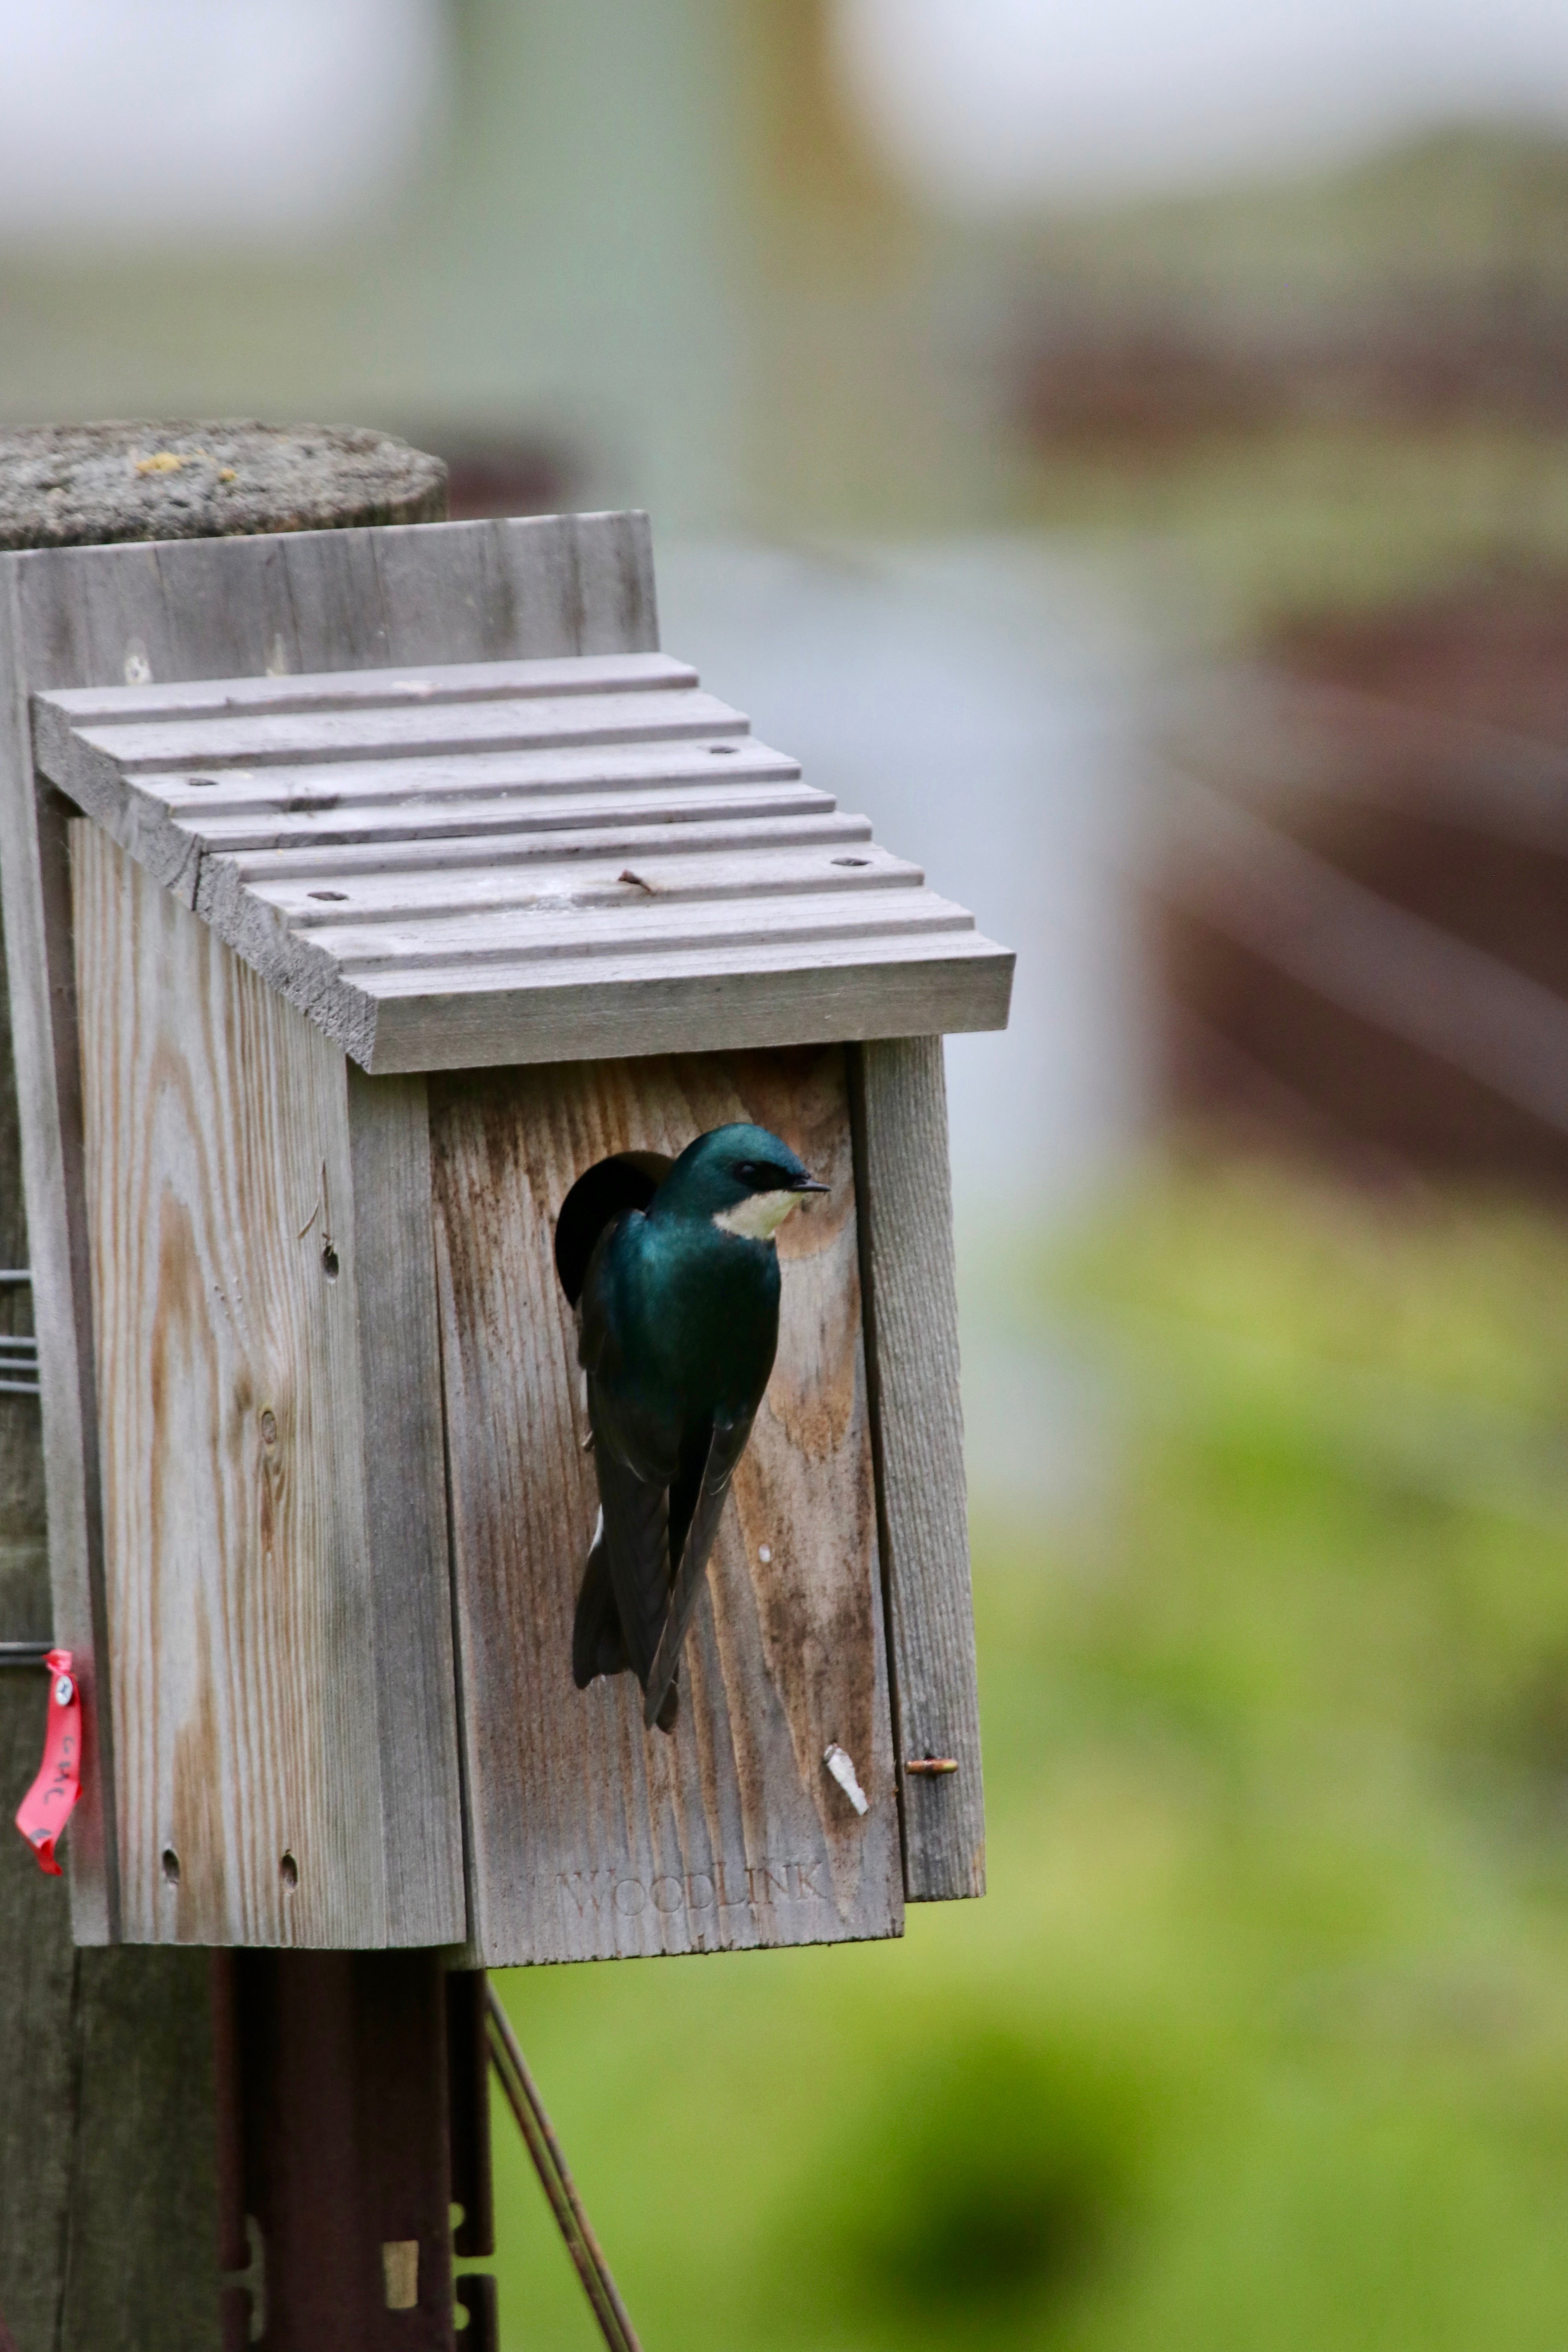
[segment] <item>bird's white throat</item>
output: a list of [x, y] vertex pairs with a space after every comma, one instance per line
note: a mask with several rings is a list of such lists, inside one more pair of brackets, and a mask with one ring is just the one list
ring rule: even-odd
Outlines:
[[721, 1231], [749, 1239], [764, 1240], [771, 1237], [799, 1202], [800, 1195], [787, 1189], [752, 1194], [729, 1210], [715, 1213], [711, 1221]]

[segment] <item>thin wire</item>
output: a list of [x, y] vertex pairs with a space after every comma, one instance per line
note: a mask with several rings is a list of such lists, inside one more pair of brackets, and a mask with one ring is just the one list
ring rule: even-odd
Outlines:
[[641, 2352], [639, 2342], [588, 2218], [512, 2027], [491, 1981], [486, 1980], [487, 2032], [492, 2060], [604, 2337], [613, 2352]]

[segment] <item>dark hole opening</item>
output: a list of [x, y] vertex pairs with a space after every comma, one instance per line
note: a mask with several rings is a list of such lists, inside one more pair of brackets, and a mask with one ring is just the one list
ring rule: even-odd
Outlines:
[[346, 903], [347, 894], [340, 891], [329, 889], [311, 890], [308, 895], [312, 900], [339, 903]]
[[557, 1274], [569, 1304], [578, 1305], [592, 1251], [605, 1227], [625, 1209], [645, 1209], [673, 1162], [668, 1156], [653, 1152], [626, 1152], [598, 1161], [577, 1179], [566, 1197], [556, 1220], [554, 1253]]
[[834, 866], [841, 867], [866, 867], [872, 862], [865, 857], [851, 856], [837, 856], [831, 861]]
[[179, 1885], [181, 1874], [179, 1857], [172, 1846], [164, 1849], [161, 1857], [162, 1871], [165, 1880], [172, 1887]]
[[321, 1262], [324, 1274], [327, 1279], [334, 1281], [338, 1278], [340, 1271], [340, 1261], [334, 1246], [329, 1242], [324, 1244], [321, 1255]]
[[286, 1892], [292, 1892], [297, 1888], [299, 1877], [298, 1864], [291, 1852], [285, 1851], [280, 1859], [279, 1870], [281, 1882]]
[[709, 747], [710, 756], [736, 756], [737, 747], [731, 744], [715, 744]]

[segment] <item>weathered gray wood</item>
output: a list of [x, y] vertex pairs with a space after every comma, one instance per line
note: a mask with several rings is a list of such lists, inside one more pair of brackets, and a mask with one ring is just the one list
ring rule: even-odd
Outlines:
[[375, 1665], [387, 1912], [399, 1941], [428, 1947], [460, 1936], [466, 1918], [453, 1635], [428, 1107], [423, 1076], [371, 1079], [344, 1064], [352, 1181], [348, 1241], [332, 1236], [341, 1262], [339, 1281], [353, 1278], [357, 1318], [367, 1548], [371, 1567], [371, 1631]]
[[[352, 930], [363, 926], [433, 923], [437, 918], [504, 914], [528, 919], [565, 906], [569, 915], [589, 907], [637, 910], [702, 899], [742, 900], [809, 893], [833, 897], [878, 889], [919, 887], [921, 871], [840, 824], [826, 840], [796, 841], [790, 827], [762, 834], [742, 823], [727, 837], [706, 840], [689, 828], [668, 829], [662, 841], [614, 840], [596, 855], [588, 844], [536, 844], [526, 872], [488, 857], [459, 873], [444, 861], [432, 870], [407, 862], [376, 877], [360, 876], [339, 896], [324, 897], [314, 877], [249, 881], [251, 895], [300, 930]], [[528, 952], [526, 927], [517, 940], [522, 961]], [[613, 944], [618, 930], [608, 927], [605, 939]]]
[[349, 1085], [343, 1057], [96, 826], [78, 819], [72, 842], [89, 1225], [100, 1400], [107, 1600], [114, 1718], [121, 1730], [117, 1815], [123, 1935], [130, 1940], [371, 1947], [455, 1941], [465, 1921], [430, 1225], [427, 1127], [418, 1082]]
[[[984, 1822], [968, 1541], [945, 1087], [940, 1035], [868, 1042], [854, 1055], [858, 1170], [862, 1199], [862, 1261], [873, 1365], [872, 1394], [903, 1822], [905, 1892], [910, 1901], [954, 1899], [984, 1891]], [[931, 1776], [907, 1772], [909, 1759], [951, 1759], [957, 1771]]]
[[[377, 1013], [372, 1066], [378, 1071], [623, 1056], [707, 1047], [726, 1050], [929, 1031], [944, 1034], [1005, 1025], [1013, 960], [974, 935], [937, 929], [923, 937], [899, 929], [882, 941], [860, 934], [842, 943], [818, 930], [805, 950], [797, 940], [779, 949], [754, 940], [710, 951], [680, 950], [680, 969], [649, 986], [649, 959], [595, 958], [585, 979], [564, 959], [519, 975], [526, 983], [510, 993], [506, 967], [489, 969], [482, 993], [465, 974], [424, 973], [426, 994], [405, 993], [401, 979]], [[381, 975], [367, 971], [361, 982], [368, 996], [378, 993]], [[644, 983], [635, 1002], [626, 983]]]
[[[677, 800], [673, 818], [667, 808], [618, 815], [616, 823], [590, 822], [584, 810], [581, 825], [558, 827], [548, 823], [560, 805], [552, 801], [540, 814], [543, 822], [499, 835], [447, 833], [416, 840], [388, 835], [331, 847], [304, 840], [300, 847], [243, 851], [233, 857], [235, 877], [262, 894], [267, 884], [330, 882], [334, 874], [372, 877], [458, 874], [470, 868], [497, 873], [512, 867], [593, 859], [647, 860], [711, 849], [778, 848], [829, 844], [842, 850], [870, 839], [867, 820], [806, 805], [769, 808], [775, 795], [764, 791], [742, 798], [719, 789], [699, 795], [695, 790]], [[603, 803], [592, 814], [604, 817]]]
[[16, 557], [0, 558], [0, 887], [3, 891], [13, 1045], [21, 1130], [32, 1300], [38, 1345], [53, 1636], [72, 1653], [84, 1697], [82, 1790], [68, 1840], [72, 1927], [82, 1944], [110, 1940], [118, 1925], [118, 1892], [111, 1828], [113, 1803], [113, 1721], [99, 1683], [98, 1662], [106, 1654], [101, 1570], [97, 1417], [82, 1182], [79, 1073], [71, 948], [67, 803], [56, 793], [33, 790], [27, 726], [26, 656], [15, 594]]
[[647, 519], [632, 515], [452, 525], [437, 530], [331, 530], [244, 541], [52, 548], [0, 555], [0, 857], [43, 1385], [54, 1631], [78, 1653], [89, 1700], [86, 1790], [68, 1839], [74, 1929], [79, 1941], [100, 1940], [115, 1933], [114, 1855], [104, 1836], [113, 1727], [94, 1681], [102, 1636], [102, 1578], [98, 1567], [97, 1426], [80, 1172], [80, 1126], [64, 802], [33, 787], [28, 718], [30, 692], [169, 680], [658, 649]]
[[[842, 1048], [819, 1052], [595, 1065], [432, 1081], [431, 1100], [476, 1957], [490, 1964], [836, 1940], [899, 1933], [901, 1902], [859, 1296], [855, 1188]], [[605, 1155], [629, 1147], [676, 1152], [698, 1132], [736, 1118], [756, 1118], [788, 1138], [834, 1189], [783, 1229], [784, 1290], [779, 1358], [726, 1512], [682, 1668], [681, 1717], [673, 1738], [642, 1729], [639, 1693], [626, 1676], [574, 1690], [570, 1663], [573, 1607], [596, 1507], [572, 1316], [557, 1286], [552, 1256], [555, 1214], [576, 1175]], [[830, 1741], [849, 1752], [871, 1807], [862, 1821], [822, 1762]]]
[[[747, 721], [717, 698], [695, 688], [658, 691], [580, 692], [545, 696], [390, 704], [113, 724], [69, 725], [70, 737], [129, 779], [154, 772], [253, 770], [297, 762], [329, 763], [485, 751], [492, 752], [617, 742], [742, 737]], [[61, 746], [51, 719], [67, 718], [53, 698], [40, 700], [38, 747], [40, 763], [60, 782], [54, 761]]]
[[[103, 1778], [95, 1772], [65, 1845], [70, 1881], [44, 1878], [18, 1837], [0, 1838], [0, 2302], [23, 2352], [102, 2352], [105, 2346], [157, 2346], [160, 2352], [216, 2352], [215, 2156], [205, 1955], [172, 1950], [71, 1951], [70, 1932], [105, 1934], [112, 1916], [112, 1858], [98, 1838]], [[176, 654], [180, 674], [266, 667], [295, 623], [274, 541], [262, 544], [239, 610], [198, 541], [185, 548], [171, 614], [155, 560], [129, 548], [110, 558], [118, 587], [106, 600], [83, 574], [50, 571], [0, 559], [0, 857], [31, 1214], [24, 1232], [4, 1070], [0, 1078], [0, 1259], [34, 1267], [48, 1412], [47, 1476], [53, 1607], [40, 1547], [43, 1455], [37, 1403], [10, 1404], [0, 1527], [0, 1632], [54, 1633], [81, 1650], [84, 1685], [93, 1688], [96, 1415], [85, 1344], [89, 1324], [64, 803], [32, 793], [26, 700], [30, 687], [120, 682], [150, 640]], [[360, 520], [439, 512], [442, 468], [423, 457], [368, 485], [363, 458], [381, 436], [325, 435], [301, 474], [302, 446], [271, 436], [279, 458], [259, 503], [251, 479], [216, 522], [182, 474], [94, 482], [90, 469], [51, 500], [33, 461], [100, 457], [112, 443], [99, 427], [65, 429], [0, 446], [0, 541]], [[42, 1727], [42, 1678], [0, 1675], [0, 1782], [19, 1792], [37, 1766]]]
[[[71, 1948], [66, 1884], [41, 1876], [20, 1838], [0, 1842], [0, 1920], [27, 1958], [26, 1969], [0, 1969], [0, 2051], [5, 2051], [5, 2095], [0, 2112], [0, 2304], [19, 2351], [99, 2352], [106, 2346], [155, 2345], [168, 2352], [218, 2352], [217, 2226], [205, 1953]], [[42, 1678], [9, 1676], [37, 1705], [25, 1708], [19, 1690], [0, 1690], [0, 1765], [9, 1788], [36, 1769], [42, 1728]]]
[[697, 687], [699, 676], [689, 666], [661, 653], [633, 653], [366, 670], [165, 682], [64, 689], [49, 699], [78, 728], [381, 707], [400, 697], [423, 708], [468, 701]]
[[754, 792], [760, 782], [789, 787], [784, 805], [833, 808], [831, 797], [799, 782], [799, 763], [751, 740], [728, 743], [721, 766], [713, 744], [677, 740], [647, 745], [561, 746], [545, 752], [467, 753], [458, 757], [317, 767], [308, 762], [280, 772], [226, 772], [215, 784], [198, 783], [184, 773], [140, 778], [138, 791], [146, 801], [194, 823], [204, 835], [257, 817], [303, 814], [318, 819], [331, 813], [402, 813], [406, 834], [447, 812], [428, 806], [438, 800], [515, 803], [520, 818], [532, 803], [574, 796], [611, 800], [679, 785], [721, 793]]
[[[365, 1069], [444, 1068], [692, 1047], [795, 1043], [819, 1037], [823, 971], [830, 968], [840, 1037], [991, 1025], [1004, 1021], [1012, 959], [976, 935], [969, 914], [925, 889], [921, 871], [868, 843], [821, 838], [831, 801], [792, 800], [809, 838], [670, 839], [657, 867], [624, 837], [630, 818], [647, 819], [678, 775], [689, 793], [693, 764], [726, 767], [726, 793], [756, 765], [793, 782], [795, 766], [749, 742], [744, 718], [697, 688], [694, 675], [646, 656], [596, 660], [580, 692], [563, 691], [571, 664], [501, 665], [513, 688], [485, 698], [482, 669], [366, 672], [361, 693], [265, 709], [244, 680], [205, 689], [167, 685], [140, 716], [132, 694], [39, 696], [34, 723], [39, 767]], [[623, 835], [597, 866], [582, 842], [562, 845], [557, 869], [506, 874], [479, 845], [466, 880], [446, 847], [423, 877], [413, 848], [476, 806], [483, 782], [537, 825], [542, 807], [522, 798], [574, 782], [614, 761], [624, 782], [586, 808]], [[319, 855], [291, 886], [284, 843], [300, 844], [315, 812], [338, 834], [345, 803], [410, 845], [377, 885]], [[276, 861], [265, 882], [233, 850], [256, 839], [258, 814]], [[909, 940], [923, 987], [913, 998], [893, 940]], [[931, 933], [963, 940], [940, 950], [941, 976], [931, 971]]]

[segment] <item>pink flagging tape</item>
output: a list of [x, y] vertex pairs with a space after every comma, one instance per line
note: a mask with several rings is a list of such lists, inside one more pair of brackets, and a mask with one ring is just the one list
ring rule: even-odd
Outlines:
[[16, 1815], [16, 1825], [33, 1850], [42, 1870], [49, 1874], [62, 1874], [54, 1852], [80, 1793], [81, 1702], [70, 1651], [50, 1650], [44, 1660], [51, 1676], [44, 1755], [40, 1769]]

